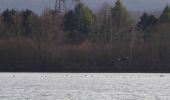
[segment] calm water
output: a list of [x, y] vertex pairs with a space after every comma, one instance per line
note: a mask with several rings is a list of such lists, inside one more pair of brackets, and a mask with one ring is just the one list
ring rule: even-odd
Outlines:
[[0, 100], [170, 100], [170, 74], [115, 74], [82, 74], [60, 73], [54, 74], [56, 73], [0, 73]]

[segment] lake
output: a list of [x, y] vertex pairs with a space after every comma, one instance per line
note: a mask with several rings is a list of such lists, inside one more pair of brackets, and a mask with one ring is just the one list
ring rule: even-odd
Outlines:
[[91, 73], [0, 73], [0, 100], [170, 100], [170, 74], [137, 74], [139, 73], [133, 74], [127, 74], [117, 73], [113, 74]]

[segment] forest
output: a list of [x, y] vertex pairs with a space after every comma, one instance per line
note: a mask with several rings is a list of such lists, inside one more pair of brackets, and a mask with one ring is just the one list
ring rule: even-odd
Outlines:
[[0, 72], [7, 72], [170, 72], [170, 5], [166, 5], [160, 16], [156, 16], [146, 12], [136, 22], [132, 17], [130, 11], [124, 6], [121, 0], [117, 0], [113, 6], [109, 6], [107, 2], [103, 4], [100, 10], [95, 13], [88, 7], [84, 3], [80, 2], [75, 5], [74, 9], [70, 9], [69, 11], [63, 13], [50, 8], [44, 9], [43, 13], [39, 15], [28, 9], [24, 10], [7, 9], [0, 13]]

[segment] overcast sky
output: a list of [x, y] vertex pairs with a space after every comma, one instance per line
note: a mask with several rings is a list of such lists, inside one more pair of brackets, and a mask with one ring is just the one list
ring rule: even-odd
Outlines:
[[[54, 6], [55, 0], [0, 0], [0, 9], [1, 13], [4, 9], [10, 8], [9, 9], [13, 8], [21, 10], [22, 9], [30, 9], [36, 12], [36, 13], [40, 13], [42, 12], [44, 8], [54, 8]], [[158, 10], [162, 10], [166, 4], [167, 6], [168, 2], [170, 5], [170, 0], [122, 0], [124, 4], [129, 10], [138, 11], [145, 11], [152, 10], [150, 11]], [[97, 10], [100, 6], [104, 0], [84, 0], [89, 7], [94, 10]], [[108, 0], [106, 1], [110, 2], [108, 3], [113, 5], [115, 1], [116, 0]], [[70, 1], [72, 0], [67, 0]]]

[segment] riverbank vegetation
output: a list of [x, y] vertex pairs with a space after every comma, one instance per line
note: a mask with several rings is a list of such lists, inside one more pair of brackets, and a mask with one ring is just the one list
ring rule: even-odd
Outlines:
[[75, 7], [75, 8], [63, 13], [58, 12], [52, 9], [45, 9], [43, 14], [39, 15], [30, 10], [26, 10], [20, 11], [13, 9], [11, 10], [7, 9], [0, 14], [0, 71], [44, 71], [65, 72], [69, 71], [74, 72], [170, 72], [170, 24], [170, 6], [166, 6], [159, 17], [155, 17], [154, 15], [146, 13], [146, 12], [141, 16], [140, 20], [136, 23], [129, 12], [120, 0], [119, 0], [112, 6], [110, 6], [106, 3], [104, 3], [100, 10], [96, 14], [91, 10], [84, 4], [80, 2]]

